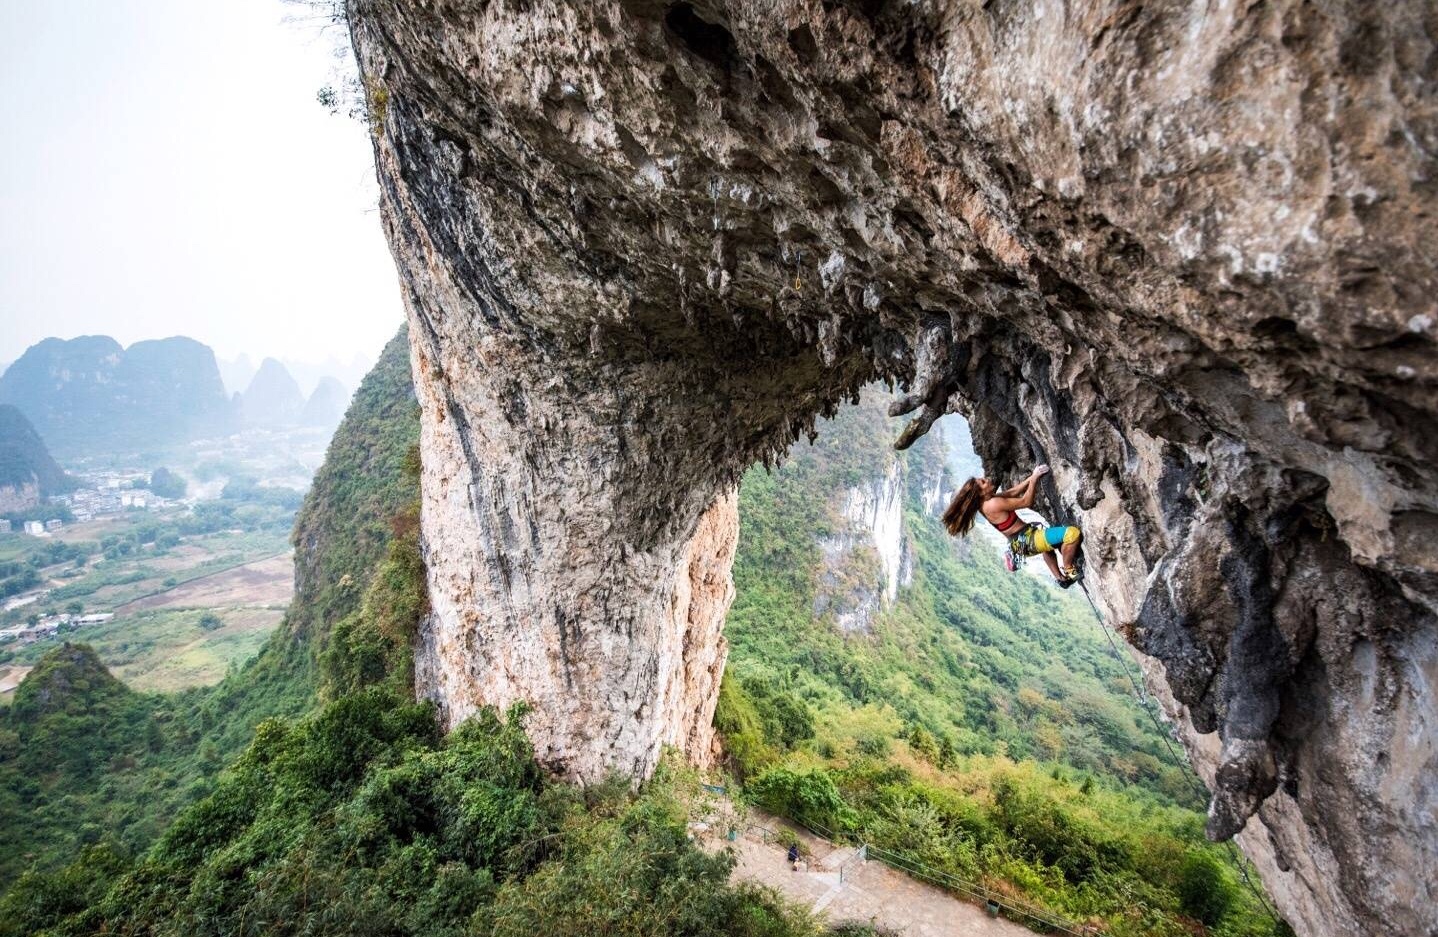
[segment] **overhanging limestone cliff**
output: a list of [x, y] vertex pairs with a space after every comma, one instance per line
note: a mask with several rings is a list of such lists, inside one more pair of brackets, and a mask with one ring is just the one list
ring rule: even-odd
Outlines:
[[424, 533], [435, 612], [422, 637], [420, 684], [455, 719], [480, 702], [539, 701], [532, 727], [541, 757], [577, 778], [648, 769], [666, 739], [707, 752], [708, 683], [722, 666], [726, 494], [745, 465], [778, 453], [836, 401], [872, 378], [900, 381], [899, 409], [918, 411], [905, 443], [950, 407], [970, 414], [978, 448], [996, 474], [1042, 459], [1056, 466], [1050, 506], [1084, 524], [1100, 601], [1138, 649], [1214, 796], [1210, 832], [1239, 837], [1293, 924], [1305, 934], [1424, 933], [1438, 917], [1438, 701], [1438, 550], [1435, 157], [1435, 17], [1429, 4], [921, 2], [350, 2], [350, 22], [371, 111], [386, 223], [406, 289], [424, 429]]

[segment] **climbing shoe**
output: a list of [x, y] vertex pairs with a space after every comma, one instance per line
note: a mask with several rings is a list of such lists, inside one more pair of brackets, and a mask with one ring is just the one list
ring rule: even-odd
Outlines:
[[1061, 578], [1057, 580], [1060, 587], [1066, 589], [1070, 587], [1081, 580], [1081, 574], [1078, 566], [1066, 568], [1061, 568]]

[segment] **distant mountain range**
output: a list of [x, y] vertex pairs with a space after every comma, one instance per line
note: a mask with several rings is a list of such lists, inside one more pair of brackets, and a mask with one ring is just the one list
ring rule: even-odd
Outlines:
[[349, 403], [351, 393], [337, 378], [327, 376], [322, 378], [306, 403], [300, 417], [301, 424], [306, 426], [325, 427], [332, 428], [338, 426], [344, 415]]
[[[346, 363], [331, 354], [322, 363], [287, 357], [277, 358], [294, 379], [302, 392], [312, 397], [320, 382], [327, 378], [333, 378], [346, 388], [357, 386], [374, 364], [374, 359], [357, 354]], [[242, 353], [231, 359], [217, 356], [217, 361], [224, 384], [230, 394], [243, 393], [258, 370], [248, 354]]]
[[273, 358], [265, 358], [243, 394], [239, 396], [242, 419], [248, 424], [272, 426], [294, 425], [298, 423], [306, 402], [296, 382], [282, 363]]
[[0, 513], [25, 510], [38, 504], [41, 497], [69, 490], [74, 483], [55, 462], [38, 433], [22, 413], [12, 405], [0, 404]]
[[127, 349], [108, 336], [84, 336], [70, 340], [48, 338], [31, 347], [0, 376], [0, 403], [12, 404], [28, 418], [53, 453], [63, 456], [75, 456], [98, 450], [106, 453], [139, 450], [233, 429], [235, 422], [233, 407], [225, 393], [211, 348], [185, 336], [136, 342]]
[[256, 368], [247, 354], [241, 354], [233, 359], [226, 359], [217, 356], [217, 363], [224, 385], [229, 393], [234, 394], [242, 393], [248, 386], [255, 374]]
[[[108, 336], [84, 336], [68, 340], [48, 338], [30, 348], [0, 375], [0, 404], [9, 404], [22, 413], [47, 448], [60, 458], [139, 451], [235, 431], [245, 424], [275, 427], [302, 425], [328, 427], [337, 425], [348, 403], [349, 392], [336, 377], [322, 377], [307, 401], [290, 371], [279, 360], [267, 357], [248, 379], [243, 393], [228, 394], [214, 352], [204, 344], [184, 336], [137, 342], [126, 348]], [[243, 358], [227, 364], [232, 380], [249, 362]]]

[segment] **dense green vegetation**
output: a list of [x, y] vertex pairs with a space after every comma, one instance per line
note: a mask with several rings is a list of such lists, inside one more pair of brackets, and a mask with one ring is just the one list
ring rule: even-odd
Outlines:
[[[212, 688], [169, 696], [138, 695], [111, 677], [87, 648], [66, 645], [39, 662], [0, 721], [0, 831], [0, 937], [10, 934], [810, 934], [818, 927], [768, 894], [728, 884], [729, 859], [700, 853], [684, 835], [698, 780], [671, 762], [637, 795], [621, 780], [582, 792], [542, 775], [514, 714], [484, 713], [443, 739], [427, 706], [411, 703], [412, 630], [427, 609], [415, 514], [417, 418], [401, 336], [361, 387], [295, 524], [299, 592], [290, 613], [256, 658]], [[1203, 842], [1201, 806], [1132, 701], [1085, 605], [1033, 578], [1007, 575], [981, 541], [957, 550], [922, 508], [918, 491], [942, 469], [936, 440], [924, 439], [909, 458], [905, 516], [914, 580], [869, 626], [844, 634], [814, 605], [821, 538], [838, 530], [833, 494], [883, 473], [893, 429], [872, 403], [851, 410], [777, 473], [750, 472], [741, 491], [741, 551], [735, 567], [738, 595], [727, 626], [732, 649], [716, 719], [747, 798], [772, 811], [907, 855], [925, 864], [1122, 935], [1271, 934], [1223, 852]]]
[[105, 841], [124, 849], [139, 848], [154, 840], [177, 809], [204, 790], [204, 773], [219, 768], [218, 759], [185, 758], [196, 741], [186, 713], [186, 700], [136, 694], [111, 675], [87, 646], [66, 644], [48, 654], [22, 683], [0, 725], [0, 881], [8, 882], [31, 864], [46, 868], [73, 855], [78, 847]]
[[929, 436], [905, 456], [908, 487], [904, 521], [913, 558], [913, 582], [865, 631], [846, 634], [814, 602], [822, 556], [816, 537], [838, 528], [834, 496], [856, 482], [883, 476], [887, 444], [896, 432], [872, 400], [822, 427], [817, 446], [800, 450], [777, 472], [750, 471], [741, 488], [741, 538], [735, 569], [737, 594], [726, 628], [732, 649], [716, 719], [735, 768], [758, 805], [818, 827], [903, 853], [929, 866], [1081, 921], [1093, 921], [1115, 934], [1190, 934], [1201, 922], [1219, 934], [1271, 934], [1272, 924], [1240, 883], [1225, 851], [1203, 840], [1203, 802], [1186, 767], [1172, 765], [1081, 597], [1059, 591], [1041, 578], [1004, 571], [997, 546], [979, 538], [953, 542], [921, 505], [920, 484], [943, 470], [939, 439]]
[[584, 791], [547, 780], [534, 761], [516, 711], [503, 718], [487, 710], [441, 739], [431, 709], [385, 689], [371, 687], [341, 696], [302, 723], [268, 720], [208, 797], [181, 815], [147, 856], [133, 863], [111, 850], [96, 847], [59, 872], [26, 874], [0, 903], [0, 935], [120, 933], [257, 935], [314, 934], [512, 935], [601, 933], [615, 935], [800, 935], [817, 933], [813, 923], [764, 892], [728, 885], [729, 859], [702, 853], [687, 839], [685, 825], [697, 784], [683, 772], [668, 767], [637, 797], [623, 780]]
[[[88, 649], [61, 648], [40, 662], [17, 692], [15, 703], [0, 718], [0, 888], [25, 869], [52, 870], [69, 861], [82, 844], [105, 843], [111, 855], [133, 855], [148, 847], [177, 812], [213, 790], [216, 773], [250, 743], [256, 725], [273, 716], [297, 717], [315, 708], [320, 684], [319, 656], [331, 625], [359, 609], [367, 583], [384, 558], [392, 535], [390, 523], [413, 502], [417, 481], [403, 468], [419, 432], [403, 333], [391, 342], [356, 396], [356, 404], [330, 444], [341, 462], [365, 451], [368, 483], [340, 465], [321, 472], [300, 510], [296, 530], [298, 588], [308, 601], [297, 604], [254, 659], [215, 686], [167, 696], [134, 693], [108, 675]], [[265, 519], [294, 507], [257, 503], [242, 486], [239, 498], [221, 499], [219, 513], [202, 522], [253, 515]], [[95, 547], [121, 555], [138, 552], [165, 532], [142, 525]], [[38, 692], [67, 701], [64, 706], [37, 711], [21, 702]], [[334, 569], [351, 579], [318, 587], [305, 577]], [[66, 689], [58, 695], [46, 689], [52, 682]], [[261, 491], [260, 498], [287, 497]]]
[[161, 497], [172, 499], [183, 498], [187, 491], [188, 485], [183, 477], [166, 467], [162, 466], [154, 470], [148, 480], [149, 489]]
[[332, 626], [357, 609], [363, 597], [364, 586], [395, 534], [395, 518], [407, 514], [417, 493], [419, 413], [412, 389], [406, 333], [402, 330], [385, 348], [374, 368], [357, 390], [344, 420], [329, 444], [328, 452], [295, 523], [293, 538], [296, 549], [296, 593], [289, 625], [297, 639], [315, 638], [317, 653]]

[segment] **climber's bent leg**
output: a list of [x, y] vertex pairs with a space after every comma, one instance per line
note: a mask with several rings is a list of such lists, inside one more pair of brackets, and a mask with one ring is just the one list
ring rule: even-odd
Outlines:
[[1082, 538], [1081, 530], [1075, 526], [1068, 526], [1061, 528], [1050, 528], [1050, 530], [1062, 530], [1060, 551], [1063, 559], [1063, 567], [1065, 571], [1072, 571], [1070, 578], [1076, 578], [1076, 563]]
[[[1081, 530], [1074, 526], [1057, 526], [1045, 528], [1041, 533], [1036, 531], [1033, 540], [1036, 551], [1040, 552], [1055, 572], [1055, 578], [1062, 584], [1071, 584], [1078, 576], [1075, 565], [1081, 539]], [[1056, 550], [1061, 557], [1061, 564], [1053, 559]]]

